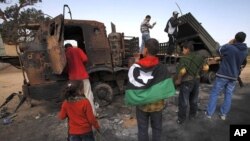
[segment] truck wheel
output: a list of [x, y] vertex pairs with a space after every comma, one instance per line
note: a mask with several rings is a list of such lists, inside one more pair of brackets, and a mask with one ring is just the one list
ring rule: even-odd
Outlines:
[[113, 99], [114, 95], [113, 96], [113, 91], [111, 87], [111, 86], [106, 83], [100, 83], [96, 85], [93, 90], [95, 102], [97, 102], [98, 103], [100, 107], [105, 106], [111, 103]]
[[210, 84], [212, 84], [215, 79], [216, 75], [215, 72], [211, 71], [209, 73], [208, 71], [207, 82]]

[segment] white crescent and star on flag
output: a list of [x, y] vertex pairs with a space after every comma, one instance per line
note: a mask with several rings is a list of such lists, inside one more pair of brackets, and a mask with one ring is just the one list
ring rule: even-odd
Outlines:
[[[137, 64], [133, 64], [129, 70], [128, 74], [129, 80], [130, 83], [137, 87], [140, 87], [145, 86], [145, 85], [135, 80], [133, 73], [136, 67], [137, 68], [141, 68], [141, 66]], [[144, 82], [143, 83], [147, 84], [148, 80], [155, 78], [152, 76], [152, 71], [148, 72], [145, 72], [141, 70], [139, 71], [140, 75], [136, 78], [139, 79], [140, 79]]]

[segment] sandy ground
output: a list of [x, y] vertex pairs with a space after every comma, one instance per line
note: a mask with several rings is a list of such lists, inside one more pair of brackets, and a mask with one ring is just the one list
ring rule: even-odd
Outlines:
[[[176, 115], [177, 107], [172, 100], [168, 102], [167, 107], [163, 112], [163, 117], [164, 121], [163, 126], [163, 141], [201, 141], [199, 140], [208, 141], [214, 141], [229, 140], [229, 128], [231, 124], [250, 124], [250, 77], [250, 62], [242, 72], [241, 77], [245, 84], [244, 88], [239, 88], [238, 84], [235, 93], [233, 97], [232, 108], [227, 120], [223, 121], [219, 119], [217, 111], [211, 120], [204, 119], [204, 111], [208, 98], [208, 93], [212, 85], [202, 84], [200, 88], [200, 108], [197, 119], [191, 121], [187, 121], [184, 125], [177, 125], [175, 121], [177, 117]], [[49, 141], [53, 141], [66, 140], [67, 134], [67, 122], [58, 120], [56, 116], [60, 106], [60, 104], [54, 104], [44, 101], [32, 101], [35, 105], [34, 107], [30, 107], [30, 105], [26, 103], [23, 104], [17, 112], [12, 122], [5, 125], [3, 119], [0, 119], [0, 141], [33, 141], [35, 140], [40, 141], [44, 140]], [[104, 117], [99, 120], [102, 128], [102, 134], [99, 138], [99, 140], [106, 141], [130, 141], [137, 140], [137, 127], [135, 118], [134, 108], [123, 105], [123, 95], [119, 95], [115, 97], [115, 101], [110, 105], [104, 108], [98, 109], [98, 110]], [[23, 78], [20, 70], [10, 66], [0, 71], [0, 105], [4, 102], [6, 97], [10, 95], [11, 93], [21, 91]], [[19, 101], [19, 97], [15, 97], [4, 107], [12, 114]], [[223, 100], [223, 96], [220, 96], [219, 103]]]

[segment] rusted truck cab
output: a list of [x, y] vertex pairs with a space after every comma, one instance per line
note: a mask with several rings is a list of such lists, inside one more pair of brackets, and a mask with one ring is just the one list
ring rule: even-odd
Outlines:
[[97, 21], [64, 19], [62, 14], [55, 18], [49, 21], [43, 23], [36, 27], [37, 29], [37, 34], [33, 42], [20, 45], [20, 54], [21, 66], [25, 75], [23, 89], [24, 94], [28, 97], [35, 99], [46, 99], [51, 100], [60, 98], [61, 94], [61, 90], [67, 81], [68, 80], [67, 73], [64, 72], [67, 62], [65, 55], [64, 43], [68, 41], [74, 41], [78, 44], [76, 46], [84, 51], [88, 58], [88, 63], [85, 65], [89, 74], [93, 92], [96, 100], [102, 105], [112, 102], [113, 96], [124, 91], [124, 86], [127, 80], [128, 67], [133, 57], [133, 52], [137, 52], [139, 42], [138, 38], [132, 37], [125, 37], [123, 33], [118, 33], [114, 31], [107, 36], [105, 24]]

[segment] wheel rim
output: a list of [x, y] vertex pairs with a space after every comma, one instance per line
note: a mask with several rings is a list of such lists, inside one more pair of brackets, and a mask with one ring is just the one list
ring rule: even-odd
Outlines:
[[102, 84], [97, 84], [94, 89], [94, 96], [95, 102], [96, 102], [101, 106], [99, 107], [105, 106], [111, 103], [113, 99], [113, 91], [111, 87], [109, 87], [111, 86], [105, 83], [100, 83]]
[[214, 82], [212, 81], [214, 81], [216, 76], [214, 72], [209, 72], [208, 77], [208, 83], [210, 84]]

